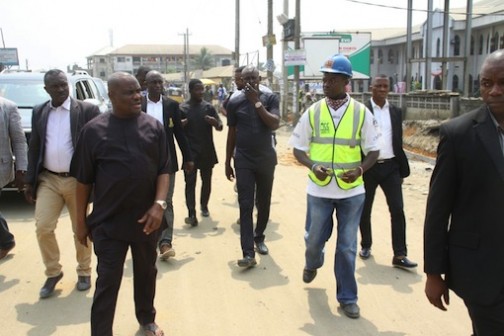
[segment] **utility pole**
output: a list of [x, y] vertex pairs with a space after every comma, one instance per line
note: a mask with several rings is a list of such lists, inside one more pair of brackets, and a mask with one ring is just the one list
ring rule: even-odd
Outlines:
[[272, 87], [273, 81], [273, 71], [272, 67], [273, 63], [273, 38], [272, 40], [273, 30], [272, 26], [273, 24], [273, 0], [268, 0], [268, 17], [267, 26], [268, 24], [267, 33], [267, 58], [266, 62], [267, 66], [267, 76], [270, 87]]
[[463, 83], [464, 81], [463, 88], [464, 96], [469, 97], [472, 92], [469, 92], [469, 70], [468, 72], [469, 67], [470, 43], [472, 32], [472, 20], [473, 4], [473, 0], [467, 0], [467, 5], [466, 9], [467, 13], [466, 20], [465, 41], [464, 64]]
[[[294, 68], [294, 81], [295, 91], [293, 97], [294, 98], [293, 105], [293, 111], [295, 124], [299, 118], [299, 98], [298, 100], [299, 92], [300, 68], [298, 64]], [[295, 49], [296, 51], [300, 49], [300, 30], [301, 32], [300, 23], [300, 0], [296, 0], [295, 5], [295, 33], [294, 37], [295, 45]]]
[[430, 90], [432, 86], [431, 85], [431, 74], [432, 52], [432, 45], [431, 47], [432, 39], [432, 21], [433, 0], [428, 0], [428, 8], [427, 25], [426, 40], [425, 38], [426, 44], [424, 50], [426, 56], [425, 61], [426, 59], [425, 66], [425, 73], [424, 82], [425, 84], [423, 88], [426, 90]]
[[[412, 31], [412, 4], [413, 0], [408, 0], [407, 21], [407, 39], [406, 62], [406, 80], [405, 78], [406, 85], [405, 92], [409, 92], [412, 91], [411, 87], [412, 79], [411, 81], [412, 73], [412, 62], [411, 64], [412, 56], [412, 37], [411, 39]], [[421, 54], [420, 57], [421, 59]]]
[[[282, 43], [282, 65], [283, 83], [283, 87], [281, 100], [282, 108], [282, 118], [285, 118], [287, 116], [288, 108], [289, 86], [288, 79], [288, 67], [285, 66], [285, 55], [288, 48], [288, 41], [286, 41], [284, 35], [284, 39]], [[283, 13], [288, 20], [289, 14], [288, 16], [289, 0], [283, 0]]]
[[187, 92], [187, 86], [189, 78], [189, 69], [188, 65], [189, 59], [189, 31], [187, 27], [185, 32], [178, 35], [183, 35], [184, 39], [184, 47], [183, 51], [184, 55], [184, 81], [183, 92], [185, 96]]
[[239, 67], [240, 65], [240, 7], [239, 0], [235, 0], [235, 67]]

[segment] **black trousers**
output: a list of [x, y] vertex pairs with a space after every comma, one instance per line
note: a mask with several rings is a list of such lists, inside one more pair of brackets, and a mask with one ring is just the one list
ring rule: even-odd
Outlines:
[[[255, 257], [254, 242], [262, 242], [265, 238], [264, 232], [267, 226], [269, 220], [271, 200], [275, 166], [270, 167], [265, 167], [258, 170], [239, 168], [235, 168], [240, 214], [240, 238], [243, 256]], [[254, 203], [257, 207], [257, 224], [254, 231], [253, 225], [253, 215]]]
[[[15, 243], [14, 238], [14, 236], [10, 232], [6, 221], [0, 212], [0, 249], [7, 249], [11, 247]], [[1, 190], [0, 188], [0, 192], [1, 194]]]
[[201, 171], [200, 172], [200, 176], [202, 183], [201, 187], [200, 202], [200, 206], [202, 210], [207, 208], [211, 192], [211, 183], [213, 167], [208, 168], [194, 169], [193, 171], [189, 172], [184, 171], [185, 183], [186, 183], [185, 188], [186, 205], [188, 210], [189, 216], [196, 216], [196, 208], [195, 193], [197, 177], [197, 170]]
[[156, 265], [156, 248], [158, 235], [153, 234], [148, 241], [136, 242], [128, 242], [112, 239], [105, 234], [104, 230], [98, 227], [93, 232], [93, 240], [94, 250], [98, 260], [96, 285], [91, 312], [91, 336], [113, 336], [112, 330], [118, 294], [122, 279], [125, 259], [129, 248], [131, 248], [133, 267], [135, 314], [140, 325], [144, 325], [155, 321], [156, 310], [153, 305], [154, 300], [157, 270]]
[[400, 176], [398, 164], [393, 160], [388, 160], [383, 163], [377, 163], [370, 169], [364, 173], [365, 197], [365, 202], [360, 222], [361, 242], [362, 248], [371, 248], [372, 242], [371, 216], [372, 208], [377, 187], [380, 186], [384, 193], [388, 206], [391, 217], [392, 241], [394, 256], [407, 256], [406, 237], [406, 227], [402, 190], [402, 180]]
[[473, 336], [499, 336], [504, 335], [504, 288], [495, 302], [491, 305], [485, 306], [472, 303], [465, 300], [463, 301], [468, 309], [473, 328]]

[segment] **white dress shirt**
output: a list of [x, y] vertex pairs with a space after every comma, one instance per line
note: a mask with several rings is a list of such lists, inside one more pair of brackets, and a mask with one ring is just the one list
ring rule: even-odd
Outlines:
[[72, 140], [70, 118], [70, 96], [63, 103], [63, 104], [55, 108], [50, 102], [51, 109], [49, 113], [46, 129], [44, 163], [44, 167], [51, 171], [61, 173], [69, 172], [70, 168], [70, 164], [74, 150]]
[[162, 95], [159, 100], [159, 101], [155, 102], [151, 101], [147, 94], [146, 99], [147, 97], [146, 113], [157, 119], [163, 125], [164, 125], [163, 118], [163, 102]]
[[390, 159], [395, 157], [393, 149], [392, 136], [393, 137], [391, 120], [388, 100], [386, 100], [384, 106], [382, 108], [374, 102], [371, 97], [371, 103], [373, 108], [374, 116], [377, 122], [381, 132], [381, 137], [380, 152], [378, 160]]

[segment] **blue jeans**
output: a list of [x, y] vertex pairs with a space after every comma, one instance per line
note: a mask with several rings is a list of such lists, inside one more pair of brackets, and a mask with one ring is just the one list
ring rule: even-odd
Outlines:
[[356, 196], [344, 199], [338, 199], [318, 198], [307, 194], [307, 209], [305, 241], [306, 247], [305, 257], [306, 261], [305, 268], [313, 270], [322, 267], [324, 262], [325, 244], [329, 239], [333, 230], [333, 213], [336, 209], [337, 229], [337, 238], [334, 267], [334, 272], [337, 285], [337, 298], [338, 302], [347, 304], [357, 302], [357, 285], [355, 277], [355, 263], [357, 247], [357, 234], [361, 215], [365, 198], [365, 194], [361, 194]]

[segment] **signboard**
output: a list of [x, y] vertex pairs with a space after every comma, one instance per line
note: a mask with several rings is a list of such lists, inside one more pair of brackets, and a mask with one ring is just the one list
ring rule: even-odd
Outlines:
[[303, 65], [306, 63], [306, 54], [304, 49], [300, 49], [298, 50], [286, 50], [284, 53], [284, 66], [288, 66]]
[[0, 64], [5, 65], [3, 66], [19, 65], [18, 55], [17, 48], [0, 48]]
[[352, 64], [353, 76], [354, 79], [369, 79], [370, 73], [371, 33], [365, 33], [318, 32], [314, 33], [303, 33], [302, 40], [306, 54], [306, 62], [303, 77], [307, 78], [312, 77], [317, 78], [321, 78], [320, 68], [328, 58], [335, 54], [340, 53], [347, 56]]

